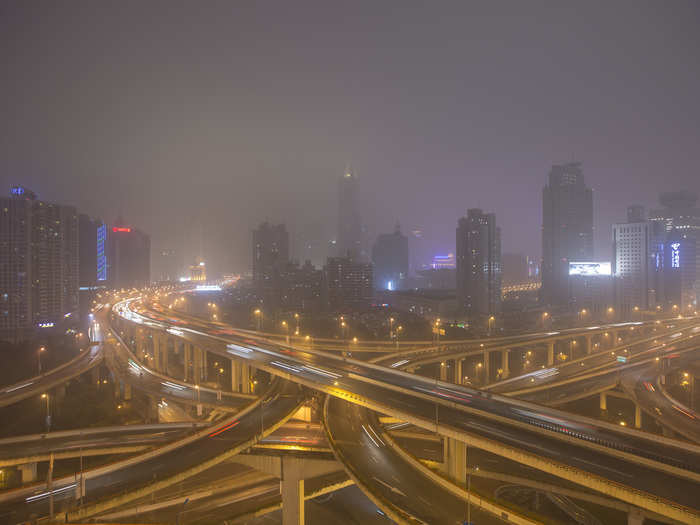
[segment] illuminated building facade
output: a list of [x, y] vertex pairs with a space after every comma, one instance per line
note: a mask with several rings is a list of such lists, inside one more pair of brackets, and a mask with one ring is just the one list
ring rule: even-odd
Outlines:
[[616, 311], [614, 307], [614, 292], [612, 262], [569, 261], [569, 295], [572, 308], [576, 310], [583, 320], [605, 319], [609, 316], [615, 315]]
[[469, 209], [466, 217], [459, 219], [456, 235], [456, 261], [457, 265], [456, 278], [458, 308], [471, 319], [498, 315], [501, 310], [501, 248], [500, 229], [496, 225], [495, 213], [484, 213], [479, 209]]
[[648, 310], [654, 306], [655, 296], [653, 292], [654, 268], [652, 264], [653, 242], [653, 225], [645, 220], [643, 208], [636, 206], [628, 209], [628, 222], [612, 225], [613, 245], [613, 270], [615, 285], [616, 307], [622, 318], [628, 318], [638, 310]]
[[207, 280], [206, 265], [205, 261], [198, 257], [193, 265], [189, 266], [189, 277], [190, 281], [202, 282]]
[[30, 336], [33, 330], [52, 328], [77, 311], [78, 307], [79, 256], [78, 249], [78, 217], [75, 208], [39, 200], [33, 192], [21, 186], [14, 186], [9, 197], [0, 199], [0, 333], [3, 339], [18, 341]]
[[651, 210], [648, 220], [655, 225], [654, 244], [658, 247], [656, 264], [663, 264], [663, 284], [666, 288], [660, 301], [665, 308], [672, 308], [675, 304], [681, 311], [696, 311], [700, 297], [700, 209], [697, 205], [698, 198], [697, 194], [687, 191], [661, 193], [659, 200], [662, 208]]
[[365, 309], [371, 304], [373, 297], [373, 269], [371, 264], [358, 262], [349, 257], [329, 257], [324, 268], [326, 290], [329, 308], [333, 311], [348, 311]]

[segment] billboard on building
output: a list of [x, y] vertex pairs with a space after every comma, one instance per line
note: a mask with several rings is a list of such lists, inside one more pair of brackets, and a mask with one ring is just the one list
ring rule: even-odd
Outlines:
[[569, 262], [569, 276], [611, 276], [612, 272], [610, 262]]

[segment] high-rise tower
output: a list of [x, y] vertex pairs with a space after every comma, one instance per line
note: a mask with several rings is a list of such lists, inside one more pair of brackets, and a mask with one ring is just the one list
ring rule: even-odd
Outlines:
[[499, 314], [501, 305], [501, 251], [500, 230], [496, 225], [495, 213], [485, 214], [481, 209], [469, 209], [467, 215], [459, 220], [456, 233], [457, 271], [457, 297], [459, 309], [472, 319]]
[[593, 256], [593, 203], [592, 190], [586, 187], [580, 162], [560, 165], [553, 165], [550, 171], [548, 183], [543, 189], [542, 255], [542, 298], [545, 304], [556, 306], [566, 306], [569, 301], [569, 281], [568, 277], [569, 261], [591, 261]]
[[339, 192], [337, 244], [337, 254], [342, 257], [349, 256], [357, 261], [362, 258], [362, 232], [359, 205], [359, 186], [357, 177], [350, 169], [346, 169], [339, 182]]

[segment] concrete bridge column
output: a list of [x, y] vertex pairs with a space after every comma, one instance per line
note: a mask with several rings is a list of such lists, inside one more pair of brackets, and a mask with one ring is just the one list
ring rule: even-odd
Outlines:
[[153, 367], [156, 371], [161, 372], [161, 337], [159, 333], [154, 332], [152, 337], [153, 343]]
[[183, 357], [184, 365], [184, 381], [187, 382], [190, 375], [189, 371], [190, 369], [190, 364], [192, 360], [192, 345], [186, 342], [184, 345], [184, 353]]
[[251, 387], [250, 383], [251, 373], [251, 366], [244, 363], [239, 364], [240, 376], [240, 382], [241, 386], [240, 393], [248, 394], [251, 393]]
[[547, 343], [547, 366], [553, 366], [554, 362], [554, 348], [555, 342], [551, 341]]
[[459, 358], [455, 360], [455, 365], [454, 380], [455, 384], [462, 384], [463, 382], [463, 359]]
[[171, 341], [171, 337], [164, 336], [162, 339], [162, 346], [161, 350], [163, 362], [162, 365], [162, 372], [168, 376], [168, 364], [169, 346]]
[[592, 336], [587, 334], [584, 338], [584, 346], [585, 354], [588, 355], [591, 353], [592, 349]]
[[642, 412], [639, 404], [635, 403], [635, 416], [634, 425], [636, 429], [641, 429], [642, 425]]
[[203, 377], [202, 370], [202, 348], [195, 346], [193, 349], [194, 354], [193, 363], [193, 372], [194, 381], [197, 385], [202, 381]]
[[501, 379], [508, 379], [510, 371], [509, 370], [509, 356], [511, 350], [507, 349], [502, 350], [501, 367], [502, 368]]
[[627, 525], [642, 525], [645, 519], [644, 515], [640, 509], [633, 508], [628, 512], [628, 516]]
[[237, 361], [231, 358], [230, 362], [231, 372], [231, 388], [232, 392], [240, 392], [240, 388], [241, 364]]
[[447, 374], [448, 362], [444, 361], [439, 364], [439, 377], [440, 381], [447, 381]]
[[208, 352], [204, 349], [202, 349], [202, 358], [201, 362], [202, 368], [202, 375], [203, 381], [208, 381]]
[[603, 411], [607, 411], [607, 396], [606, 392], [601, 392], [600, 395], [600, 410]]
[[445, 437], [443, 440], [443, 463], [441, 469], [444, 474], [459, 485], [465, 485], [467, 480], [467, 447], [465, 443], [452, 438]]
[[488, 349], [485, 349], [483, 356], [483, 368], [484, 370], [483, 383], [486, 384], [490, 383], [491, 378], [490, 371], [490, 353]]
[[283, 525], [305, 525], [304, 507], [304, 476], [301, 462], [288, 460], [295, 458], [282, 457], [281, 468], [282, 521]]
[[21, 475], [21, 483], [24, 484], [37, 480], [37, 462], [25, 464], [17, 466], [19, 470]]

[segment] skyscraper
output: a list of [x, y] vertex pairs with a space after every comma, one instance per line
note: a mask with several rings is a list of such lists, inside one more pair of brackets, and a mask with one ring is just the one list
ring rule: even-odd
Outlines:
[[615, 282], [615, 294], [618, 313], [624, 317], [628, 317], [636, 311], [649, 309], [650, 305], [649, 289], [652, 278], [651, 272], [652, 246], [652, 225], [645, 220], [643, 209], [638, 206], [628, 208], [628, 223], [613, 224], [613, 274]]
[[338, 235], [336, 247], [338, 255], [342, 257], [349, 256], [356, 260], [360, 260], [363, 256], [362, 243], [362, 230], [359, 203], [359, 185], [357, 177], [350, 169], [347, 169], [339, 181], [338, 230]]
[[481, 209], [469, 209], [466, 217], [459, 219], [456, 235], [457, 275], [457, 297], [459, 309], [471, 319], [499, 314], [501, 305], [501, 249], [500, 230], [496, 225], [495, 213], [485, 214]]
[[696, 193], [684, 191], [662, 193], [659, 198], [662, 208], [651, 210], [649, 218], [657, 227], [657, 244], [661, 244], [659, 240], [661, 236], [659, 232], [665, 232], [665, 242], [661, 246], [662, 252], [660, 259], [666, 263], [664, 270], [666, 282], [663, 301], [668, 305], [676, 304], [680, 308], [694, 311], [700, 299], [700, 209], [697, 205], [698, 197]]
[[545, 304], [556, 306], [566, 306], [569, 301], [569, 286], [568, 277], [569, 261], [593, 261], [593, 201], [592, 190], [586, 187], [580, 162], [560, 165], [554, 165], [550, 170], [548, 184], [543, 188], [542, 257], [542, 299]]
[[12, 187], [10, 198], [0, 199], [0, 330], [3, 339], [20, 340], [30, 335], [32, 329], [53, 327], [78, 309], [79, 256], [78, 249], [78, 217], [75, 208], [38, 200], [34, 193], [21, 186]]
[[278, 307], [282, 288], [281, 275], [289, 261], [289, 234], [283, 224], [275, 225], [264, 222], [253, 232], [252, 246], [253, 254], [253, 278], [255, 289], [261, 299], [272, 307]]
[[150, 284], [150, 237], [140, 230], [126, 225], [120, 217], [116, 224], [107, 228], [106, 245], [106, 279], [112, 288], [130, 288], [135, 287], [139, 288]]
[[378, 290], [396, 290], [401, 289], [404, 281], [408, 274], [408, 238], [401, 233], [399, 224], [397, 224], [394, 232], [390, 234], [383, 234], [379, 235], [372, 248], [372, 257], [374, 277], [374, 287]]

